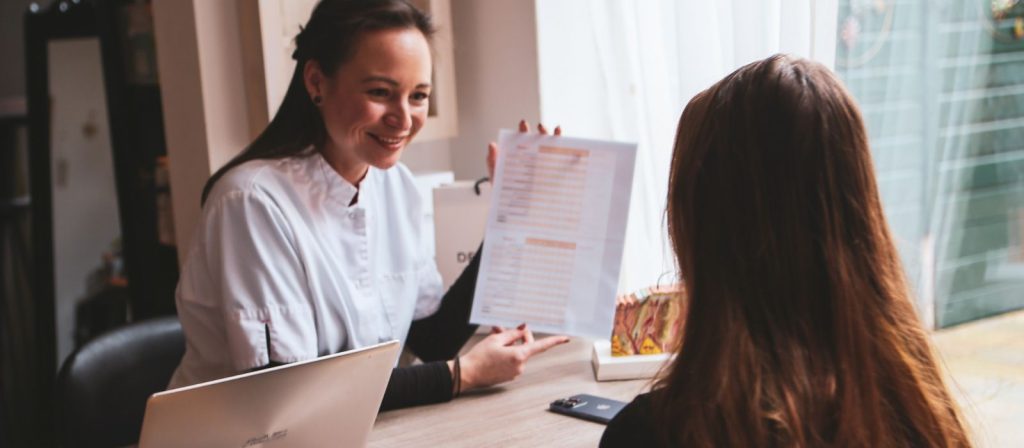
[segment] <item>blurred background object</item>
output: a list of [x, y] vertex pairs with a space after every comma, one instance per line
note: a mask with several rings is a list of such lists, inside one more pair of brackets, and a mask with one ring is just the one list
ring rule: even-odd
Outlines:
[[146, 0], [62, 0], [47, 3], [5, 3], [3, 9], [19, 8], [3, 16], [4, 28], [23, 35], [4, 36], [4, 54], [15, 61], [24, 80], [4, 79], [2, 95], [11, 89], [14, 100], [2, 102], [0, 134], [0, 199], [3, 213], [2, 276], [3, 297], [0, 318], [0, 368], [3, 372], [0, 407], [4, 430], [2, 444], [12, 446], [52, 446], [53, 384], [59, 366], [74, 349], [100, 334], [136, 320], [174, 313], [173, 295], [178, 269], [173, 239], [160, 238], [159, 215], [173, 212], [157, 205], [170, 196], [170, 184], [157, 176], [166, 152], [150, 2]]

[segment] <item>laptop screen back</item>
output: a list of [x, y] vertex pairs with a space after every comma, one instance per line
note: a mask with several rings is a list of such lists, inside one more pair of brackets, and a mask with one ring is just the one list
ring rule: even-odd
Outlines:
[[277, 448], [321, 446], [363, 447], [371, 430], [399, 351], [399, 342], [391, 341], [369, 347], [154, 394], [147, 403], [140, 441], [140, 448], [193, 447]]

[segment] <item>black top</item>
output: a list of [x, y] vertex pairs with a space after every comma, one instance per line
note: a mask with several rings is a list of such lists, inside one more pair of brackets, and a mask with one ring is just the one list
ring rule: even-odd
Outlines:
[[405, 345], [425, 364], [393, 369], [380, 409], [385, 410], [449, 401], [452, 397], [453, 381], [446, 361], [454, 358], [478, 327], [468, 324], [479, 268], [482, 245], [469, 264], [443, 297], [440, 307], [434, 315], [412, 322]]
[[599, 444], [600, 448], [625, 447], [657, 447], [662, 445], [657, 442], [656, 429], [652, 424], [653, 416], [650, 392], [638, 396], [618, 413], [608, 424]]

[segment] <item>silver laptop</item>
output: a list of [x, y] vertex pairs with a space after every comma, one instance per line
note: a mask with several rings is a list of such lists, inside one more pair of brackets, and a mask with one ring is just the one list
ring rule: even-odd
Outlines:
[[187, 447], [274, 448], [328, 446], [365, 447], [399, 351], [399, 344], [396, 340], [364, 348], [154, 394], [148, 400], [139, 444], [140, 448]]

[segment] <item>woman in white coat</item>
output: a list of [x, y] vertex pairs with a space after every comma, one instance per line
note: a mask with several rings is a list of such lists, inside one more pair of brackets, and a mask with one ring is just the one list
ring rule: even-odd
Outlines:
[[[431, 19], [402, 0], [322, 0], [296, 39], [296, 68], [284, 100], [272, 121], [253, 143], [211, 177], [204, 188], [202, 220], [188, 254], [175, 300], [187, 341], [187, 350], [170, 383], [172, 389], [277, 364], [295, 362], [398, 338], [423, 360], [425, 364], [394, 369], [383, 403], [384, 409], [447, 401], [463, 391], [509, 381], [521, 373], [527, 358], [569, 339], [558, 335], [535, 341], [528, 327], [496, 331], [459, 358], [458, 351], [476, 328], [468, 323], [479, 260], [479, 254], [446, 294], [443, 289], [421, 225], [422, 207], [410, 173], [398, 159], [426, 121], [431, 85]], [[496, 148], [492, 146], [487, 160], [492, 171]]]

